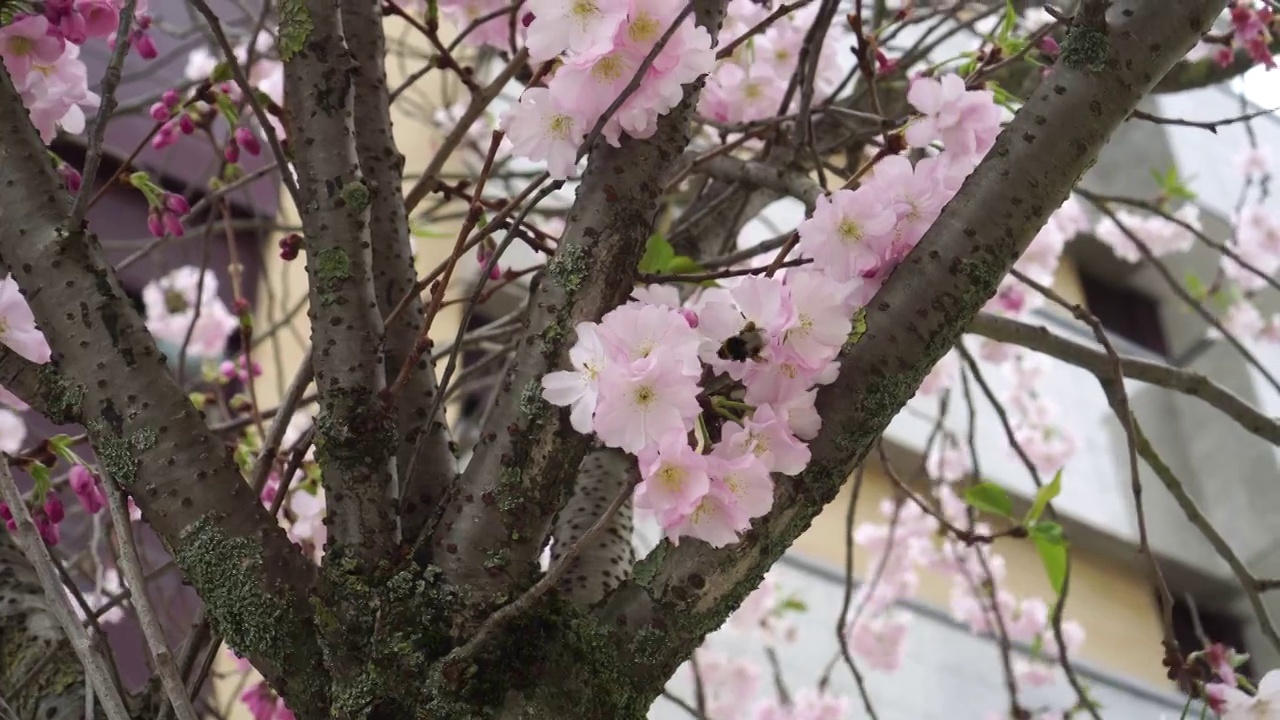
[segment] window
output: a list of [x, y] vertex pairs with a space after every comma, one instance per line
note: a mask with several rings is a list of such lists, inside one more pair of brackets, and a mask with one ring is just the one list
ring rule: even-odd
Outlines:
[[[1239, 653], [1247, 653], [1243, 624], [1237, 616], [1205, 604], [1196, 603], [1190, 594], [1175, 594], [1172, 616], [1174, 635], [1183, 656], [1203, 649], [1213, 643], [1221, 643]], [[1254, 680], [1252, 661], [1248, 661], [1237, 668], [1237, 672]], [[1198, 675], [1206, 675], [1213, 672], [1206, 667], [1200, 667]], [[1179, 682], [1179, 689], [1185, 693], [1190, 692], [1185, 682]], [[1157, 607], [1161, 603], [1157, 596]]]
[[1080, 281], [1087, 308], [1096, 316], [1104, 327], [1116, 335], [1159, 355], [1167, 355], [1168, 349], [1156, 301], [1139, 291], [1108, 282], [1081, 271]]

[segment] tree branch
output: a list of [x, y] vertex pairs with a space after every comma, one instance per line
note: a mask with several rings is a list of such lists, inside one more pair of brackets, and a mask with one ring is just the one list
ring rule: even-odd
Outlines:
[[[552, 532], [551, 565], [556, 566], [576, 547], [577, 556], [569, 562], [559, 584], [559, 591], [580, 607], [591, 607], [629, 577], [634, 563], [632, 508], [629, 491], [639, 480], [637, 462], [625, 453], [610, 449], [599, 449], [588, 454], [581, 465], [571, 499], [556, 517]], [[611, 502], [621, 495], [623, 499], [611, 521], [589, 541], [586, 535], [593, 522], [604, 515]]]
[[[1159, 363], [1121, 356], [1121, 368], [1125, 377], [1173, 390], [1199, 399], [1221, 411], [1244, 429], [1274, 445], [1280, 446], [1280, 424], [1258, 411], [1238, 396], [1201, 374]], [[1104, 352], [1055, 334], [1046, 327], [980, 312], [966, 330], [971, 333], [995, 340], [1028, 348], [1086, 370], [1098, 376], [1109, 375], [1109, 360]]]
[[[930, 368], [950, 348], [979, 311], [1048, 217], [1065, 199], [1116, 128], [1222, 10], [1225, 0], [1131, 0], [1113, 5], [1106, 33], [1092, 44], [1105, 55], [1074, 66], [1060, 61], [997, 140], [995, 146], [867, 308], [867, 332], [844, 354], [839, 378], [818, 393], [817, 408], [825, 426], [811, 445], [812, 463], [797, 479], [778, 478], [773, 509], [738, 544], [718, 551], [698, 541], [683, 541], [677, 548], [665, 543], [637, 566], [635, 578], [611, 595], [602, 612], [606, 624], [625, 623], [634, 636], [646, 638], [633, 682], [657, 694], [670, 671], [757, 585], [765, 572], [834, 496], [886, 426], [911, 397]], [[1106, 63], [1100, 72], [1087, 68], [1097, 62]]]
[[64, 227], [71, 205], [8, 74], [0, 70], [0, 149], [6, 176], [0, 183], [0, 254], [25, 294], [53, 351], [53, 363], [34, 372], [25, 364], [6, 361], [2, 365], [15, 387], [34, 388], [46, 413], [55, 423], [84, 423], [98, 459], [129, 492], [152, 527], [166, 541], [187, 578], [203, 598], [219, 631], [274, 684], [301, 698], [300, 712], [326, 706], [326, 692], [310, 685], [324, 675], [306, 597], [315, 572], [253, 496], [227, 450], [165, 368], [165, 361], [109, 266], [96, 239], [82, 228]]
[[398, 538], [393, 502], [398, 492], [395, 462], [394, 419], [377, 394], [387, 385], [382, 346], [384, 329], [375, 292], [368, 214], [373, 193], [360, 174], [354, 141], [353, 84], [359, 71], [345, 44], [335, 1], [307, 0], [303, 3], [311, 28], [301, 48], [285, 62], [286, 103], [292, 126], [288, 130], [295, 156], [307, 248], [308, 298], [316, 385], [321, 397], [315, 445], [328, 490], [327, 521], [330, 531], [327, 563], [350, 557], [357, 561], [358, 572], [373, 570], [379, 561], [391, 557]]
[[[387, 53], [380, 1], [361, 0], [341, 3], [342, 23], [347, 43], [357, 67], [354, 86], [354, 110], [356, 149], [361, 171], [370, 186], [369, 232], [372, 245], [372, 270], [379, 311], [385, 320], [386, 375], [394, 377], [413, 352], [414, 345], [426, 330], [421, 295], [414, 290], [416, 280], [407, 214], [402, 193], [404, 156], [399, 152], [393, 135], [389, 93], [384, 63]], [[401, 489], [399, 510], [404, 538], [414, 538], [440, 502], [455, 472], [456, 461], [449, 447], [450, 437], [442, 410], [429, 416], [438, 388], [433, 364], [424, 359], [414, 366], [402, 391], [395, 399], [397, 447], [396, 464]], [[405, 305], [393, 318], [391, 312], [403, 297], [409, 297]], [[406, 475], [412, 466], [415, 477]]]

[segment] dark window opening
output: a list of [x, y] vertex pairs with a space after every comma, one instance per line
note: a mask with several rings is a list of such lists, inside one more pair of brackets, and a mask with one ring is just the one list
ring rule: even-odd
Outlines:
[[[1188, 595], [1175, 595], [1172, 613], [1172, 621], [1174, 636], [1183, 657], [1205, 649], [1211, 644], [1220, 643], [1238, 654], [1247, 654], [1244, 623], [1235, 614], [1201, 603], [1197, 603]], [[1252, 661], [1247, 661], [1236, 669], [1237, 673], [1256, 681]], [[1202, 681], [1210, 678], [1213, 670], [1198, 662], [1195, 673]], [[1192, 692], [1188, 686], [1186, 675], [1178, 684], [1180, 690], [1185, 693]], [[1162, 605], [1157, 596], [1157, 608]]]
[[1167, 339], [1164, 334], [1157, 302], [1139, 291], [1113, 284], [1082, 272], [1080, 279], [1086, 305], [1106, 329], [1127, 340], [1161, 356], [1168, 355]]

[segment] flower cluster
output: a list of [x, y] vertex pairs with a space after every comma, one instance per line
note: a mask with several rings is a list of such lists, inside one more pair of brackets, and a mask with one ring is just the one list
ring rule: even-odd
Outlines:
[[[1056, 635], [1051, 625], [1049, 605], [1040, 597], [1018, 598], [1003, 586], [1007, 572], [1004, 559], [982, 544], [969, 544], [949, 536], [939, 540], [939, 521], [912, 502], [883, 501], [880, 510], [887, 522], [859, 524], [853, 540], [874, 557], [868, 576], [876, 579], [859, 589], [847, 627], [850, 650], [870, 668], [894, 672], [902, 663], [908, 616], [895, 608], [897, 603], [915, 594], [921, 569], [929, 569], [951, 577], [950, 612], [977, 634], [998, 634], [994, 613], [998, 613], [1008, 638], [1040, 649], [1033, 659], [1016, 658], [1013, 669], [1018, 683], [1029, 687], [1045, 686], [1058, 680], [1052, 664], [1058, 653]], [[954, 527], [968, 527], [968, 508], [945, 481], [935, 490], [941, 516]], [[1062, 622], [1062, 634], [1069, 653], [1075, 653], [1084, 640], [1084, 629], [1076, 621]], [[989, 535], [992, 529], [981, 522], [973, 526], [974, 533]]]
[[1117, 257], [1131, 263], [1138, 263], [1144, 256], [1135, 240], [1140, 243], [1156, 257], [1186, 252], [1195, 244], [1196, 232], [1201, 230], [1198, 207], [1190, 203], [1184, 205], [1168, 217], [1147, 213], [1138, 213], [1125, 208], [1117, 211], [1114, 218], [1108, 217], [1101, 221], [1095, 231], [1097, 238], [1109, 247]]
[[[17, 14], [8, 25], [0, 26], [0, 60], [12, 79], [44, 142], [51, 142], [59, 128], [71, 133], [83, 133], [86, 123], [85, 110], [95, 109], [101, 99], [89, 90], [86, 66], [79, 58], [80, 46], [93, 38], [105, 38], [113, 47], [123, 3], [116, 0], [47, 0], [40, 4], [43, 14]], [[145, 1], [137, 3], [129, 44], [144, 60], [156, 57], [156, 49], [147, 32], [151, 23]]]
[[[815, 409], [816, 387], [833, 382], [839, 369], [836, 358], [851, 333], [853, 317], [918, 241], [994, 141], [1002, 118], [989, 90], [966, 91], [960, 78], [946, 76], [941, 79], [917, 78], [911, 92], [912, 103], [921, 111], [912, 140], [928, 146], [941, 138], [947, 149], [914, 165], [903, 156], [882, 157], [862, 186], [821, 196], [811, 217], [797, 227], [799, 251], [813, 266], [727, 280], [684, 301], [673, 287], [649, 286], [636, 291], [632, 301], [606, 314], [599, 323], [579, 323], [570, 356], [574, 370], [552, 372], [543, 379], [543, 397], [552, 404], [569, 408], [573, 428], [637, 456], [642, 479], [636, 490], [636, 506], [652, 512], [673, 542], [687, 535], [720, 547], [731, 543], [772, 506], [772, 473], [795, 476], [807, 466], [811, 455], [804, 442], [815, 437], [822, 423]], [[567, 34], [563, 43], [585, 43], [600, 36]], [[591, 22], [607, 22], [591, 14]]]
[[[708, 77], [700, 97], [698, 111], [704, 117], [724, 123], [738, 123], [762, 120], [793, 111], [799, 104], [799, 93], [792, 93], [789, 107], [783, 108], [783, 97], [794, 73], [809, 29], [815, 21], [818, 10], [816, 4], [784, 16], [756, 35], [748, 36], [751, 30], [765, 20], [769, 13], [767, 6], [746, 0], [731, 0], [719, 37], [732, 43], [735, 38], [749, 36], [749, 40], [737, 44], [730, 55], [719, 62]], [[824, 36], [817, 60], [814, 103], [825, 100], [840, 82], [844, 71], [839, 61], [844, 33], [835, 28]]]
[[[605, 120], [600, 134], [615, 147], [624, 133], [637, 138], [651, 137], [657, 128], [657, 120], [682, 100], [685, 85], [711, 70], [715, 62], [711, 36], [688, 16], [679, 23], [646, 69], [641, 66], [679, 17], [686, 4], [678, 0], [530, 0], [527, 24], [527, 47], [532, 61], [544, 61], [559, 57], [562, 61], [545, 87], [530, 87], [500, 121], [516, 153], [533, 161], [545, 161], [553, 177], [566, 178], [574, 172], [580, 145], [613, 104], [622, 102]], [[623, 97], [638, 74], [640, 84]]]
[[1231, 31], [1229, 44], [1220, 48], [1216, 54], [1217, 62], [1225, 68], [1234, 61], [1234, 52], [1238, 49], [1244, 49], [1253, 60], [1269, 69], [1276, 68], [1276, 63], [1270, 47], [1273, 37], [1272, 28], [1275, 18], [1274, 12], [1271, 6], [1265, 3], [1259, 6], [1251, 0], [1233, 0], [1229, 7]]

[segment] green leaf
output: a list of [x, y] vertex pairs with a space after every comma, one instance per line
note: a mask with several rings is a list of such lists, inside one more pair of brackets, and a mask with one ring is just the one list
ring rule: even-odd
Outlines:
[[32, 462], [26, 469], [35, 481], [34, 496], [42, 505], [45, 494], [51, 490], [51, 481], [49, 469], [43, 464], [39, 462]]
[[1006, 0], [1006, 6], [1001, 25], [998, 31], [998, 42], [1003, 46], [1010, 36], [1016, 24], [1017, 16], [1012, 0]]
[[806, 612], [808, 608], [807, 604], [801, 599], [795, 596], [786, 598], [779, 606], [777, 610], [779, 614], [787, 612]]
[[238, 113], [229, 96], [223, 93], [215, 93], [215, 103], [226, 121], [231, 127], [235, 127], [239, 121]]
[[1068, 553], [1068, 545], [1060, 525], [1050, 522], [1040, 522], [1031, 527], [1031, 538], [1042, 561], [1054, 592], [1060, 596], [1063, 590], [1066, 577]]
[[686, 256], [676, 256], [671, 259], [667, 266], [666, 272], [670, 274], [700, 274], [706, 271], [693, 259]]
[[230, 81], [234, 78], [234, 74], [232, 68], [227, 62], [223, 61], [216, 65], [210, 75], [210, 82], [216, 84]]
[[641, 273], [659, 274], [666, 272], [666, 269], [676, 257], [674, 249], [669, 242], [660, 236], [655, 234], [647, 241], [645, 253], [641, 259], [638, 268]]
[[1208, 290], [1201, 279], [1192, 272], [1188, 272], [1185, 277], [1185, 283], [1188, 292], [1195, 300], [1202, 301], [1208, 296]]
[[1060, 468], [1050, 483], [1041, 487], [1034, 498], [1033, 503], [1024, 520], [1024, 524], [1031, 525], [1037, 522], [1049, 503], [1060, 494], [1061, 486], [1062, 471]]
[[977, 510], [1005, 517], [1011, 517], [1013, 511], [1012, 502], [1003, 488], [991, 482], [981, 482], [967, 489], [964, 494], [964, 502]]

